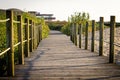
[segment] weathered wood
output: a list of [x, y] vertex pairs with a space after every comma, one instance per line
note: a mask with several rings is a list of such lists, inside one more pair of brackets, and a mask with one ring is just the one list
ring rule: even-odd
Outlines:
[[[69, 39], [70, 38], [61, 33], [57, 31], [51, 31], [52, 35], [42, 41], [37, 49], [33, 53], [31, 57], [25, 59], [25, 65], [16, 65], [16, 76], [14, 77], [9, 77], [4, 79], [3, 77], [0, 77], [0, 80], [119, 80], [120, 78], [120, 66], [119, 66], [115, 64], [108, 64], [108, 58], [104, 56], [98, 56], [98, 54], [94, 54], [94, 53], [88, 50], [79, 49], [74, 45], [72, 43]], [[56, 35], [59, 34], [61, 35]]]
[[81, 48], [81, 43], [82, 31], [82, 24], [79, 24], [79, 48]]
[[72, 42], [72, 22], [70, 25], [70, 39]]
[[42, 25], [40, 25], [39, 28], [39, 42], [41, 42], [42, 38]]
[[92, 20], [92, 33], [91, 46], [91, 51], [94, 52], [94, 48], [95, 40], [95, 20]]
[[27, 40], [25, 48], [26, 48], [25, 55], [26, 57], [30, 57], [30, 53], [29, 50], [30, 52], [29, 47], [29, 21], [26, 17], [25, 22], [26, 23], [28, 24], [26, 25], [25, 26], [26, 30], [25, 34], [26, 36], [26, 40]]
[[115, 16], [111, 16], [110, 19], [110, 47], [109, 51], [110, 49], [109, 56], [109, 63], [114, 63], [114, 56], [115, 58], [114, 53], [114, 41], [115, 29]]
[[18, 52], [19, 57], [18, 55], [19, 59], [19, 64], [24, 64], [24, 51], [23, 47], [24, 49], [23, 40], [23, 29], [22, 20], [22, 16], [20, 15], [18, 16], [17, 17], [17, 21], [21, 22], [19, 23], [18, 24], [18, 42], [20, 42], [20, 45], [18, 46], [18, 50], [19, 54]]
[[89, 26], [88, 22], [86, 22], [85, 35], [85, 49], [88, 49], [88, 26]]
[[37, 28], [36, 23], [33, 24], [36, 26], [34, 26], [35, 38], [35, 50], [37, 47], [37, 38], [38, 40], [37, 31], [38, 31]]
[[7, 66], [8, 69], [7, 74], [8, 72], [8, 76], [15, 76], [15, 72], [14, 68], [15, 70], [14, 65], [14, 33], [13, 20], [13, 11], [11, 10], [7, 10], [6, 13], [6, 18], [8, 19], [9, 17], [10, 20], [6, 22], [7, 36], [7, 48], [11, 47], [10, 48], [10, 52], [9, 50], [7, 54], [8, 54], [8, 68]]
[[99, 36], [100, 34], [99, 41], [99, 56], [103, 56], [103, 36], [104, 24], [104, 18], [102, 17], [100, 17], [100, 21], [99, 25], [100, 31]]
[[30, 26], [30, 39], [31, 37], [30, 44], [30, 52], [34, 51], [33, 50], [33, 23], [31, 19], [30, 21], [29, 21], [31, 25]]
[[77, 47], [77, 23], [74, 23], [74, 42]]
[[74, 43], [75, 42], [74, 39], [74, 23], [72, 23], [72, 42]]
[[42, 39], [42, 24], [40, 27], [40, 42]]
[[33, 22], [33, 49], [35, 49], [35, 22]]
[[37, 47], [39, 44], [39, 34], [40, 26], [37, 25], [37, 37], [38, 35], [37, 40]]

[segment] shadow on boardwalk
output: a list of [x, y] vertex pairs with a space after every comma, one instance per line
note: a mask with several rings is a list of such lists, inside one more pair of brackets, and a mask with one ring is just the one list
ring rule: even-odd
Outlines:
[[91, 52], [86, 50], [80, 49], [78, 47], [74, 46], [72, 42], [69, 39], [69, 37], [57, 31], [51, 31], [49, 37], [43, 40], [42, 41], [39, 45], [37, 49], [32, 53], [30, 58], [26, 58], [25, 61], [25, 65], [16, 65], [16, 73], [15, 77], [0, 77], [0, 80], [120, 80], [120, 66], [119, 66], [115, 64], [109, 64], [108, 61], [108, 57], [98, 56], [98, 54], [94, 53]]

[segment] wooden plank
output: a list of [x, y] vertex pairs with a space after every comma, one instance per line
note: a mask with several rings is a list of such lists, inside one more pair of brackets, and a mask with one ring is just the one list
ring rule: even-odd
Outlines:
[[[94, 80], [98, 79], [115, 80], [120, 79], [120, 66], [113, 64], [109, 64], [108, 61], [109, 58], [103, 56], [99, 56], [99, 55], [87, 50], [84, 50], [77, 47], [68, 39], [70, 38], [61, 33], [57, 31], [51, 31], [49, 37], [41, 41], [41, 42], [36, 50], [36, 51], [33, 52], [30, 58], [25, 58], [25, 65], [17, 65], [16, 68], [16, 76], [11, 78], [11, 76], [9, 79], [12, 80], [38, 80], [44, 80], [42, 79], [49, 80], [62, 80], [60, 79], [67, 80], [79, 80], [77, 79], [84, 80]], [[7, 80], [8, 78], [1, 78], [0, 76], [0, 79], [6, 79]], [[56, 35], [59, 34], [61, 35]]]

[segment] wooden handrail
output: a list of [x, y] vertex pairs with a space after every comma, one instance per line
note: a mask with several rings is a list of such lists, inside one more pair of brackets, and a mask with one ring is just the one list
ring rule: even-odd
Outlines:
[[0, 23], [6, 22], [10, 20], [9, 17], [8, 19], [2, 20], [0, 20]]
[[[23, 19], [21, 15], [15, 15], [17, 16], [17, 20], [14, 20], [14, 14], [12, 10], [7, 10], [6, 13], [6, 19], [2, 20], [0, 20], [0, 23], [4, 23], [5, 21], [6, 25], [6, 30], [7, 34], [6, 32], [7, 37], [6, 35], [7, 39], [7, 49], [6, 49], [0, 53], [0, 57], [1, 56], [7, 53], [8, 61], [7, 60], [8, 67], [7, 65], [8, 69], [7, 70], [8, 76], [14, 76], [15, 74], [15, 70], [13, 69], [15, 69], [14, 65], [15, 67], [14, 62], [14, 48], [18, 46], [18, 50], [19, 54], [18, 53], [19, 57], [18, 55], [19, 64], [24, 64], [24, 52], [25, 48], [26, 48], [27, 52], [27, 55], [29, 58], [30, 54], [29, 52], [31, 51], [32, 53], [33, 49], [35, 49], [39, 43], [41, 39], [39, 41], [39, 38], [36, 38], [43, 33], [40, 32], [43, 30], [39, 30], [42, 28], [39, 26], [34, 26], [36, 25], [34, 21], [35, 20], [29, 20], [27, 17], [25, 20], [26, 22], [21, 21], [23, 20]], [[17, 28], [18, 35], [17, 33], [18, 39], [18, 43], [14, 44], [14, 29], [13, 25], [14, 23], [17, 24], [17, 25], [18, 30]], [[24, 26], [27, 28], [24, 30], [28, 32], [25, 32], [25, 40], [23, 40], [23, 26]], [[22, 43], [25, 43], [25, 46], [27, 42], [27, 46], [24, 48], [24, 44]], [[29, 32], [30, 30], [30, 34]], [[36, 42], [37, 40], [37, 44]], [[29, 45], [30, 43], [30, 46]], [[30, 47], [30, 50], [29, 49]]]
[[1, 52], [0, 55], [1, 57], [3, 55], [11, 49], [9, 48], [7, 48], [7, 49]]
[[[109, 40], [111, 41], [108, 41], [104, 40], [103, 29], [104, 31], [104, 18], [102, 17], [100, 17], [99, 26], [99, 30], [100, 28], [99, 33], [99, 39], [95, 39], [95, 26], [95, 20], [92, 20], [92, 25], [88, 25], [91, 26], [92, 26], [91, 38], [88, 37], [88, 27], [87, 26], [83, 26], [81, 27], [85, 27], [85, 34], [83, 39], [82, 36], [82, 32], [80, 28], [81, 28], [80, 26], [78, 32], [79, 31], [80, 31], [79, 34], [79, 48], [81, 48], [81, 40], [84, 40], [85, 44], [84, 42], [85, 46], [84, 46], [86, 50], [88, 46], [87, 43], [88, 45], [88, 40], [91, 40], [91, 51], [94, 52], [94, 50], [95, 40], [98, 41], [99, 41], [99, 56], [102, 56], [103, 54], [103, 50], [104, 44], [103, 46], [104, 42], [110, 44], [109, 47], [109, 63], [114, 63], [115, 59], [114, 56], [115, 58], [114, 54], [115, 56], [114, 50], [114, 46], [120, 47], [120, 44], [114, 42], [114, 40], [115, 34], [114, 36], [115, 32], [115, 28], [116, 24], [115, 20], [115, 16], [111, 16], [110, 19], [110, 39]], [[75, 33], [76, 35], [75, 31], [76, 32], [74, 28], [74, 26], [71, 26], [70, 29], [71, 33], [70, 36], [71, 34], [70, 41], [71, 39], [74, 44], [75, 42]], [[84, 24], [80, 23], [79, 25], [81, 26], [82, 25]], [[76, 25], [73, 23], [72, 23], [72, 25]]]

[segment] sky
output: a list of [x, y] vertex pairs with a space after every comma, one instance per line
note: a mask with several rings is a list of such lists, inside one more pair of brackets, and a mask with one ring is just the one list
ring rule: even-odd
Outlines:
[[111, 15], [115, 15], [116, 17], [116, 21], [120, 21], [120, 0], [0, 0], [1, 1], [0, 5], [0, 9], [16, 8], [26, 11], [36, 11], [41, 13], [42, 14], [46, 13], [50, 14], [54, 14], [54, 17], [56, 17], [56, 20], [67, 20], [69, 15], [70, 17], [72, 13], [73, 15], [74, 13], [75, 12], [85, 12], [90, 14], [90, 18], [91, 20], [95, 20], [98, 21], [99, 19], [99, 17], [104, 17], [105, 22], [106, 21], [109, 21]]

